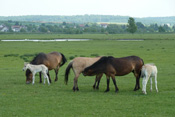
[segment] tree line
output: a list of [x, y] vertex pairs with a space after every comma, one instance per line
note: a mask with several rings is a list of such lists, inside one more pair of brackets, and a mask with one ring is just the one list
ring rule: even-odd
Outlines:
[[[59, 23], [52, 23], [34, 22], [24, 22], [8, 20], [9, 21], [0, 21], [0, 25], [2, 26], [6, 26], [8, 29], [8, 31], [4, 32], [5, 33], [47, 33], [51, 33], [68, 34], [72, 34], [95, 33], [111, 34], [126, 33], [156, 33], [171, 32], [175, 32], [175, 24], [174, 26], [170, 26], [167, 24], [159, 25], [156, 23], [148, 25], [145, 25], [141, 22], [135, 22], [135, 19], [131, 17], [129, 17], [128, 22], [127, 24], [118, 24], [112, 23], [114, 24], [108, 23], [82, 23], [84, 24], [72, 23], [65, 22]], [[21, 28], [17, 31], [13, 29], [14, 27], [12, 26], [17, 26], [14, 28]], [[4, 33], [2, 32], [1, 30], [1, 33]]]

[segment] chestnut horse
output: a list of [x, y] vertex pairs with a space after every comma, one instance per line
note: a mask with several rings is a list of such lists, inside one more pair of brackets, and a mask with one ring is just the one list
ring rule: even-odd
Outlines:
[[119, 89], [118, 88], [116, 83], [115, 76], [121, 76], [129, 74], [131, 72], [133, 72], [136, 78], [136, 84], [134, 90], [135, 91], [141, 88], [139, 82], [141, 73], [141, 69], [144, 64], [143, 60], [140, 58], [136, 56], [131, 56], [120, 58], [115, 58], [111, 56], [108, 57], [103, 57], [98, 61], [92, 65], [84, 69], [86, 70], [83, 71], [83, 75], [88, 76], [92, 76], [97, 74], [101, 74], [104, 73], [106, 75], [107, 79], [107, 87], [106, 92], [110, 91], [109, 90], [109, 83], [110, 77], [111, 77], [115, 86], [115, 90], [117, 93]]
[[[30, 63], [30, 64], [37, 65], [44, 64], [47, 68], [48, 66], [48, 70], [50, 70], [54, 69], [55, 70], [56, 78], [55, 76], [55, 81], [59, 80], [58, 79], [57, 75], [58, 73], [59, 68], [64, 65], [67, 60], [66, 60], [65, 56], [61, 53], [56, 52], [52, 52], [47, 54], [43, 53], [40, 53], [34, 57], [34, 58]], [[32, 76], [33, 76], [30, 70], [26, 70], [26, 83], [28, 84], [32, 82]], [[50, 83], [51, 83], [51, 79], [48, 71], [48, 75]], [[41, 72], [40, 75], [40, 84], [42, 81], [41, 76]]]
[[[65, 72], [65, 81], [66, 85], [68, 81], [68, 76], [70, 72], [71, 67], [72, 68], [75, 76], [74, 77], [74, 83], [73, 90], [76, 91], [77, 89], [77, 91], [79, 90], [77, 82], [78, 82], [78, 78], [79, 76], [85, 68], [91, 65], [100, 59], [101, 57], [92, 58], [88, 57], [77, 57], [73, 59], [68, 65]], [[96, 77], [95, 82], [93, 86], [94, 90], [95, 88], [98, 89], [99, 87], [99, 82], [103, 74], [101, 73], [99, 74], [97, 74]], [[98, 80], [97, 87], [96, 85], [97, 79]]]

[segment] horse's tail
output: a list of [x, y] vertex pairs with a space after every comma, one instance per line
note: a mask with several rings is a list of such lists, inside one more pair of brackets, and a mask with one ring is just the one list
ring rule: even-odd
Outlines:
[[65, 84], [67, 85], [69, 73], [70, 73], [70, 69], [72, 68], [73, 61], [71, 61], [68, 65], [65, 72]]
[[60, 67], [64, 65], [67, 61], [66, 57], [61, 53], [60, 53], [62, 56], [62, 64], [61, 62]]

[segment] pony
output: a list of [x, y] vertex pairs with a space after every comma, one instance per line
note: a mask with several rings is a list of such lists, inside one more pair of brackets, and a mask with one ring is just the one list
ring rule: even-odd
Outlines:
[[[80, 75], [85, 68], [91, 65], [100, 59], [102, 57], [89, 58], [91, 57], [77, 57], [73, 59], [68, 65], [65, 72], [65, 81], [66, 85], [68, 82], [68, 78], [70, 71], [71, 67], [74, 73], [74, 82], [73, 91], [77, 91], [75, 90], [79, 91], [78, 84], [77, 85], [79, 75]], [[98, 89], [99, 89], [99, 78], [100, 80], [103, 74], [101, 73], [102, 74], [97, 74], [96, 77], [95, 82], [93, 86], [94, 90], [95, 88]], [[96, 85], [97, 82], [97, 87]]]
[[135, 77], [136, 77], [136, 84], [134, 90], [135, 91], [140, 89], [140, 84], [139, 84], [141, 72], [141, 69], [144, 64], [143, 60], [140, 57], [136, 56], [130, 56], [119, 58], [115, 58], [111, 56], [105, 56], [100, 58], [97, 62], [90, 66], [84, 69], [83, 74], [85, 76], [92, 76], [98, 74], [102, 74], [103, 72], [106, 76], [107, 80], [107, 88], [105, 92], [107, 92], [111, 89], [109, 89], [109, 85], [110, 77], [112, 78], [115, 88], [115, 91], [118, 92], [119, 90], [116, 83], [115, 76], [121, 76], [129, 74], [131, 72], [133, 72]]
[[28, 68], [32, 73], [33, 77], [32, 78], [32, 84], [34, 84], [35, 80], [35, 74], [39, 72], [41, 72], [44, 76], [44, 85], [45, 83], [45, 79], [47, 79], [48, 83], [49, 86], [50, 84], [49, 79], [47, 75], [48, 71], [48, 68], [43, 64], [37, 65], [33, 65], [28, 63], [24, 63], [23, 71], [26, 71]]
[[[55, 80], [56, 82], [58, 79], [58, 75], [57, 77], [59, 69], [59, 68], [64, 65], [67, 61], [67, 60], [63, 54], [58, 52], [52, 52], [47, 54], [43, 53], [40, 53], [36, 55], [30, 63], [31, 64], [35, 65], [44, 64], [48, 69], [49, 70], [50, 70], [54, 69], [56, 75]], [[26, 83], [28, 84], [32, 82], [32, 78], [33, 76], [30, 70], [26, 70]], [[50, 83], [51, 83], [51, 79], [49, 73], [49, 71], [48, 71], [47, 75], [48, 75]], [[40, 83], [42, 83], [41, 74], [40, 72]]]
[[150, 83], [151, 85], [150, 89], [152, 92], [152, 77], [156, 78], [155, 79], [155, 87], [157, 92], [158, 92], [157, 81], [157, 75], [158, 71], [156, 65], [154, 64], [146, 64], [142, 66], [141, 75], [142, 79], [143, 77], [142, 84], [142, 90], [143, 94], [147, 94], [146, 90], [146, 86], [149, 79], [150, 79]]

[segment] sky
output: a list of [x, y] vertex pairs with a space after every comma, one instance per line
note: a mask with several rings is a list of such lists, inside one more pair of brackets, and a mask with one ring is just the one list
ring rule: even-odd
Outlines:
[[86, 15], [84, 14], [93, 15], [91, 14], [98, 15], [118, 15], [122, 16], [139, 17], [160, 17], [171, 16], [175, 16], [175, 0], [0, 0], [0, 16], [12, 16], [33, 15]]

